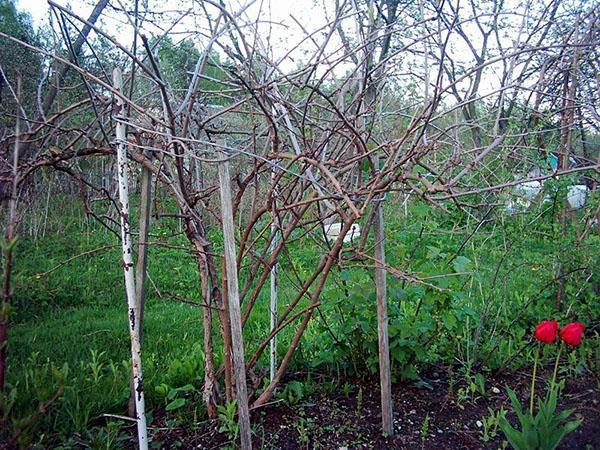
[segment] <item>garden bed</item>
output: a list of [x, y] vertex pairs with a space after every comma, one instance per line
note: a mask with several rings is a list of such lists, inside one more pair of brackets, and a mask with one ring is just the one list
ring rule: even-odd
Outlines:
[[[487, 378], [483, 389], [470, 390], [464, 381], [456, 382], [444, 371], [432, 371], [418, 383], [407, 381], [393, 384], [395, 426], [396, 434], [392, 437], [383, 437], [380, 432], [380, 415], [378, 382], [376, 378], [334, 386], [313, 380], [314, 392], [292, 405], [281, 399], [252, 413], [255, 448], [285, 449], [317, 448], [326, 449], [348, 448], [401, 449], [497, 449], [503, 446], [503, 436], [501, 431], [485, 430], [485, 419], [502, 408], [511, 411], [505, 388], [507, 384], [515, 390], [525, 405], [528, 401], [531, 376], [527, 371]], [[565, 438], [559, 448], [570, 449], [600, 449], [600, 391], [597, 378], [590, 374], [567, 380], [557, 409], [576, 409], [570, 419], [583, 419], [581, 426]], [[225, 434], [218, 432], [220, 422], [203, 422], [195, 426], [167, 424], [167, 414], [157, 411], [152, 433], [154, 445], [160, 448], [184, 448], [211, 449], [231, 446], [231, 442]], [[510, 413], [506, 416], [514, 424], [514, 414]], [[543, 383], [538, 383], [539, 393], [543, 393]]]

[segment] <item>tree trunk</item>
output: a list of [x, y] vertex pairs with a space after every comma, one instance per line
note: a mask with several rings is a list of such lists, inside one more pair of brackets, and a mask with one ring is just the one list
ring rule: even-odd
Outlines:
[[[99, 0], [92, 12], [87, 20], [88, 23], [84, 25], [80, 35], [76, 40], [72, 47], [73, 56], [76, 57], [80, 54], [82, 47], [88, 36], [91, 31], [92, 27], [101, 15], [109, 0]], [[66, 77], [70, 67], [69, 65], [59, 65], [55, 68], [57, 75], [56, 84], [50, 86], [49, 90], [44, 98], [41, 113], [44, 115], [48, 114], [62, 83]], [[42, 119], [41, 114], [38, 120]]]

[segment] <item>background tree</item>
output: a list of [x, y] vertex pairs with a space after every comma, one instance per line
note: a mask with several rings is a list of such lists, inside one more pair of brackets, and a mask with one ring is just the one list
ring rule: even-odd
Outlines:
[[[21, 77], [23, 95], [21, 99], [21, 106], [25, 118], [35, 113], [38, 101], [37, 90], [38, 85], [41, 81], [42, 65], [42, 59], [37, 52], [12, 45], [3, 39], [0, 43], [0, 100], [2, 107], [1, 127], [3, 133], [13, 129], [17, 103], [15, 97], [17, 75]], [[14, 0], [0, 0], [0, 32], [14, 36], [25, 42], [35, 46], [40, 44], [38, 37], [34, 31], [30, 16], [26, 13], [17, 11]]]

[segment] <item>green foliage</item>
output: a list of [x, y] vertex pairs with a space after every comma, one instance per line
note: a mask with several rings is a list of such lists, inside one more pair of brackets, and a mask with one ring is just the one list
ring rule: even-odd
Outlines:
[[84, 448], [88, 448], [102, 450], [119, 450], [128, 448], [127, 444], [130, 439], [129, 435], [122, 431], [120, 422], [110, 420], [107, 424], [101, 427], [93, 427], [84, 431], [78, 437], [71, 437], [54, 449], [59, 450], [67, 450]]
[[239, 433], [239, 425], [235, 416], [237, 411], [237, 405], [236, 401], [231, 401], [233, 402], [228, 402], [224, 405], [218, 405], [218, 418], [221, 424], [218, 431], [221, 433], [225, 433], [231, 441], [234, 441], [237, 437]]
[[427, 413], [422, 423], [420, 432], [421, 436], [421, 441], [423, 449], [424, 448], [426, 440], [428, 439], [430, 427], [430, 423], [429, 414]]
[[170, 37], [166, 36], [161, 39], [156, 52], [158, 57], [158, 62], [161, 69], [161, 74], [171, 86], [174, 91], [181, 91], [187, 88], [191, 79], [191, 74], [193, 71], [200, 54], [191, 40], [185, 39], [176, 44], [172, 41]]
[[481, 423], [482, 429], [480, 433], [482, 441], [486, 443], [490, 441], [495, 438], [498, 434], [500, 424], [501, 420], [505, 419], [506, 413], [502, 405], [499, 410], [495, 411], [489, 407], [488, 408], [489, 415], [481, 419]]
[[301, 415], [300, 419], [296, 422], [296, 428], [298, 432], [299, 438], [300, 443], [307, 445], [309, 442], [309, 433], [314, 425], [314, 419], [310, 418], [306, 418]]
[[342, 391], [344, 394], [344, 396], [348, 398], [352, 390], [352, 385], [349, 383], [347, 382], [342, 385]]
[[[7, 80], [0, 75], [0, 102], [3, 112], [10, 113], [0, 115], [0, 128], [12, 128], [14, 120], [10, 117], [15, 115], [17, 105], [12, 94], [9, 89], [7, 81], [16, 93], [17, 85], [17, 77], [21, 75], [21, 101], [28, 115], [34, 111], [36, 87], [41, 75], [42, 63], [39, 54], [7, 39], [1, 38], [0, 43], [0, 65]], [[29, 14], [17, 11], [14, 0], [0, 0], [0, 32], [10, 35], [28, 44], [35, 46], [39, 45], [39, 40], [34, 30]]]
[[458, 389], [457, 394], [457, 406], [462, 409], [466, 408], [463, 404], [467, 401], [475, 402], [479, 397], [486, 396], [485, 379], [482, 373], [476, 373], [473, 375], [469, 370], [464, 376], [465, 386]]
[[37, 355], [33, 354], [29, 360], [29, 364], [24, 373], [24, 385], [16, 384], [8, 385], [5, 393], [0, 394], [0, 414], [3, 423], [7, 423], [10, 425], [0, 432], [0, 438], [16, 440], [19, 445], [24, 446], [34, 443], [32, 440], [35, 432], [47, 418], [45, 416], [46, 410], [63, 400], [67, 393], [67, 381], [69, 377], [70, 370], [67, 362], [60, 367], [48, 361], [44, 364], [37, 366]]
[[[155, 53], [161, 71], [161, 75], [169, 87], [170, 91], [182, 96], [184, 95], [192, 79], [196, 66], [201, 54], [191, 39], [184, 39], [176, 43], [168, 36], [163, 36], [157, 44], [157, 39], [151, 39], [149, 43], [151, 48], [155, 48]], [[203, 72], [204, 77], [199, 81], [199, 92], [202, 102], [211, 105], [221, 105], [227, 103], [222, 95], [218, 95], [228, 77], [224, 69], [228, 65], [221, 62], [218, 52], [212, 52], [207, 59]], [[159, 95], [156, 87], [144, 82], [140, 82], [138, 95], [154, 94]]]
[[187, 400], [183, 395], [196, 391], [193, 385], [189, 384], [178, 388], [170, 388], [167, 384], [163, 383], [155, 387], [155, 391], [161, 396], [165, 397], [166, 407], [165, 406], [166, 411], [172, 411], [180, 408], [186, 405]]
[[[467, 403], [487, 394], [483, 373], [502, 366], [508, 370], [530, 365], [530, 351], [526, 345], [533, 323], [548, 317], [567, 320], [598, 317], [600, 305], [595, 300], [594, 285], [598, 283], [598, 274], [578, 270], [566, 277], [567, 302], [562, 313], [555, 312], [555, 263], [558, 257], [569, 267], [596, 267], [600, 253], [600, 239], [592, 234], [580, 244], [571, 227], [564, 237], [551, 212], [535, 211], [519, 217], [498, 217], [483, 226], [462, 246], [478, 223], [457, 213], [445, 214], [417, 201], [412, 204], [406, 217], [391, 197], [386, 206], [387, 262], [399, 271], [425, 279], [424, 285], [388, 275], [388, 313], [393, 377], [419, 379], [420, 370], [432, 364], [461, 362], [465, 368], [452, 391]], [[63, 393], [43, 416], [35, 417], [31, 429], [44, 436], [43, 447], [66, 442], [75, 434], [90, 430], [101, 413], [124, 414], [129, 386], [129, 349], [118, 239], [92, 221], [83, 218], [79, 207], [67, 198], [57, 196], [47, 219], [52, 228], [44, 238], [21, 237], [15, 262], [8, 378], [13, 394], [9, 390], [2, 410], [12, 418], [3, 436], [12, 433], [35, 413], [42, 397], [56, 394], [59, 384], [51, 378], [51, 367], [68, 367]], [[197, 267], [192, 255], [179, 249], [187, 243], [177, 220], [163, 217], [152, 223], [152, 233], [170, 246], [150, 246], [149, 273], [151, 279], [146, 298], [143, 365], [148, 409], [168, 407], [179, 422], [202, 402], [197, 393], [203, 379], [201, 309], [172, 300], [173, 295], [200, 302]], [[303, 337], [290, 369], [330, 374], [321, 384], [326, 391], [350, 394], [351, 386], [344, 386], [344, 375], [364, 376], [377, 370], [377, 321], [372, 270], [348, 265], [337, 272], [326, 282], [319, 309]], [[243, 333], [251, 354], [268, 330], [268, 292], [261, 293]], [[587, 339], [570, 356], [564, 370], [572, 376], [600, 367], [600, 354], [595, 339]], [[320, 248], [298, 237], [290, 246], [291, 263], [300, 278], [306, 279], [320, 255]], [[311, 380], [296, 380], [275, 394], [296, 406], [312, 393]], [[297, 286], [282, 276], [280, 291], [282, 298], [293, 298]], [[278, 335], [280, 349], [286, 347], [294, 330], [291, 326]], [[218, 253], [223, 241], [215, 231], [210, 235]], [[222, 362], [222, 346], [216, 339], [216, 365]], [[362, 414], [362, 392], [357, 392], [356, 414]], [[46, 386], [47, 392], [39, 398], [35, 386]], [[257, 364], [268, 366], [266, 354]], [[173, 206], [165, 203], [160, 208], [170, 212]], [[247, 271], [241, 270], [241, 283], [246, 281]], [[85, 254], [62, 266], [69, 257]], [[542, 362], [553, 355], [542, 353]], [[483, 369], [479, 375], [469, 368]]]
[[547, 398], [538, 400], [538, 412], [535, 416], [528, 410], [524, 411], [514, 391], [509, 388], [507, 390], [510, 400], [519, 421], [520, 429], [514, 428], [505, 417], [500, 417], [500, 426], [510, 444], [517, 450], [554, 450], [565, 436], [576, 429], [581, 424], [579, 420], [562, 423], [572, 414], [573, 410], [567, 410], [557, 413], [556, 411], [559, 386], [555, 385], [550, 388]]
[[357, 396], [356, 405], [356, 413], [359, 417], [361, 413], [363, 405], [363, 394], [362, 385], [359, 389]]
[[280, 392], [276, 394], [277, 398], [283, 399], [285, 401], [290, 405], [295, 405], [305, 398], [307, 394], [305, 391], [305, 387], [303, 383], [296, 380], [292, 380], [286, 384], [284, 389]]

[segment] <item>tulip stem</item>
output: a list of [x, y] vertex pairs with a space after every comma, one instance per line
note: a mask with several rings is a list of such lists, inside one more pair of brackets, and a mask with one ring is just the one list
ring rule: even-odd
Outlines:
[[539, 359], [540, 347], [538, 343], [538, 345], [536, 351], [534, 362], [532, 378], [531, 390], [530, 399], [530, 413], [533, 415], [535, 389], [535, 387], [538, 360]]
[[556, 359], [554, 367], [553, 375], [551, 385], [551, 389], [553, 389], [555, 385], [558, 369], [558, 367], [560, 359], [561, 354], [564, 344], [565, 343], [561, 342], [558, 353]]

